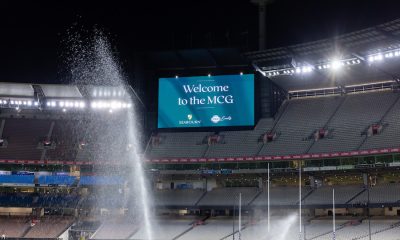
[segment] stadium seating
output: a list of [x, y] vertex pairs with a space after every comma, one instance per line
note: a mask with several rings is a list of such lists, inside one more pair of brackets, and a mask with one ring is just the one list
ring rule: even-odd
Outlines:
[[177, 189], [175, 190], [156, 190], [153, 194], [155, 201], [155, 205], [160, 206], [195, 206], [196, 202], [206, 193], [202, 190], [198, 190], [188, 189], [183, 190]]
[[6, 119], [4, 128], [2, 136], [8, 140], [8, 144], [7, 148], [0, 148], [0, 159], [32, 160], [40, 160], [42, 155], [42, 150], [38, 149], [38, 145], [41, 138], [45, 137], [48, 133], [50, 129], [51, 121], [47, 120], [31, 119], [24, 119]]
[[368, 137], [360, 149], [364, 150], [373, 149], [385, 148], [392, 147], [398, 147], [400, 140], [400, 135], [396, 129], [400, 129], [400, 124], [399, 120], [400, 112], [400, 98], [399, 96], [396, 102], [389, 111], [384, 117], [381, 121], [381, 123], [384, 127], [382, 132], [380, 134]]
[[[270, 188], [270, 202], [271, 206], [292, 206], [298, 204], [299, 200], [299, 188], [294, 186], [286, 186], [282, 187], [274, 187]], [[268, 200], [267, 195], [267, 191], [263, 191], [254, 201], [254, 202], [250, 205], [259, 207], [262, 206], [267, 206]], [[308, 195], [311, 191], [312, 190], [308, 187], [303, 187], [302, 190], [302, 198], [303, 198]]]
[[83, 131], [80, 127], [79, 122], [71, 120], [70, 121], [62, 120], [56, 120], [52, 134], [52, 138], [56, 143], [56, 148], [46, 150], [46, 154], [45, 159], [48, 160], [75, 160], [78, 148], [78, 144], [79, 138]]
[[230, 157], [247, 156], [258, 152], [263, 145], [262, 141], [259, 141], [260, 136], [266, 132], [272, 129], [274, 123], [272, 119], [262, 119], [257, 125], [256, 129], [249, 131], [233, 131], [221, 132], [220, 135], [224, 136], [224, 143], [211, 145], [206, 152], [205, 157]]
[[[182, 217], [176, 218], [172, 217], [166, 218], [162, 218], [151, 222], [153, 227], [152, 230], [154, 234], [153, 239], [156, 240], [161, 240], [174, 239], [179, 236], [184, 234], [192, 229], [197, 220], [195, 217], [187, 217]], [[142, 226], [136, 233], [132, 235], [130, 239], [145, 239], [146, 235], [145, 229]]]
[[120, 217], [122, 218], [112, 218], [103, 222], [103, 223], [99, 228], [94, 234], [91, 239], [111, 239], [109, 238], [118, 239], [126, 239], [131, 236], [137, 231], [138, 231], [140, 223], [137, 223], [131, 219], [124, 218]]
[[[381, 239], [390, 240], [398, 240], [399, 235], [393, 237], [393, 231], [397, 231], [397, 235], [400, 228], [392, 226], [399, 221], [393, 220], [375, 220], [371, 219], [371, 239], [378, 240], [383, 240]], [[361, 224], [347, 225], [341, 228], [337, 229], [335, 235], [337, 240], [348, 240], [365, 239], [369, 239], [369, 225], [368, 220], [364, 220]], [[332, 239], [332, 229], [330, 232], [321, 236], [313, 238], [308, 239], [324, 240], [328, 240]], [[330, 226], [332, 227], [332, 221], [327, 221]]]
[[[363, 141], [366, 136], [362, 135], [368, 126], [374, 123], [380, 122], [384, 115], [398, 98], [398, 94], [390, 92], [371, 92], [373, 93], [352, 94], [348, 95], [342, 105], [327, 125], [329, 129], [333, 129], [333, 137], [318, 141], [314, 144], [310, 150], [311, 153], [332, 152], [343, 152], [347, 151], [358, 150]], [[389, 131], [395, 131], [395, 129], [389, 129]]]
[[[400, 200], [400, 185], [398, 184], [381, 184], [370, 188], [369, 196], [370, 202], [370, 203], [374, 204], [375, 203], [379, 204], [388, 203], [398, 203]], [[364, 191], [364, 192], [352, 200], [351, 203], [356, 204], [362, 204], [367, 202], [368, 200], [368, 191]]]
[[72, 224], [73, 220], [73, 218], [69, 217], [55, 216], [51, 216], [49, 217], [45, 217], [40, 219], [35, 225], [30, 228], [28, 232], [23, 236], [26, 238], [56, 238], [61, 235], [62, 232], [66, 231], [68, 227]]
[[335, 190], [335, 203], [339, 205], [341, 204], [345, 204], [358, 194], [365, 190], [360, 186], [340, 186], [340, 185], [333, 187], [329, 186], [325, 186], [315, 189], [312, 194], [305, 199], [304, 204], [309, 205], [325, 205], [330, 202], [332, 202], [333, 190], [334, 188]]
[[40, 194], [36, 201], [33, 201], [32, 205], [35, 206], [41, 207], [60, 208], [75, 208], [77, 205], [80, 198], [81, 197], [74, 193], [66, 194], [55, 194], [50, 193], [50, 194]]
[[[324, 153], [397, 147], [400, 140], [400, 134], [397, 130], [400, 126], [397, 118], [400, 113], [400, 94], [387, 90], [380, 91], [348, 94], [344, 96], [333, 96], [293, 99], [287, 101], [275, 119], [269, 118], [260, 119], [254, 130], [238, 131], [225, 131], [217, 133], [224, 138], [221, 142], [212, 145], [207, 144], [207, 137], [216, 133], [210, 132], [166, 132], [157, 134], [157, 144], [153, 144], [150, 140], [146, 149], [146, 156], [152, 159], [167, 158], [200, 158], [254, 156], [273, 156], [292, 155], [308, 153]], [[121, 119], [115, 118], [105, 119], [79, 120], [12, 119], [8, 118], [5, 122], [5, 126], [2, 137], [8, 140], [8, 146], [0, 149], [0, 159], [31, 160], [40, 160], [91, 161], [120, 161], [129, 157], [129, 141], [122, 132], [127, 130], [126, 125]], [[38, 141], [49, 134], [52, 122], [56, 123], [51, 133], [51, 138], [55, 143], [55, 148], [43, 149], [38, 148]], [[373, 124], [382, 124], [382, 132], [371, 136], [367, 136], [367, 129]], [[327, 137], [316, 141], [313, 136], [318, 129], [324, 129], [328, 131]], [[262, 136], [269, 132], [277, 134], [273, 141], [263, 142]], [[116, 131], [115, 125], [124, 126], [120, 128]]]
[[0, 195], [0, 206], [3, 207], [26, 207], [30, 206], [33, 202], [33, 196], [21, 193], [15, 193], [9, 194], [3, 193], [1, 194]]
[[216, 188], [209, 192], [199, 201], [198, 206], [230, 206], [237, 205], [239, 200], [239, 195], [241, 192], [242, 198], [242, 205], [245, 206], [249, 204], [256, 197], [259, 192], [259, 188], [246, 188], [237, 187], [233, 188]]
[[210, 132], [201, 132], [197, 133], [189, 133], [191, 134], [183, 133], [168, 133], [159, 134], [161, 138], [161, 143], [157, 146], [150, 147], [151, 151], [150, 156], [154, 158], [163, 157], [180, 157], [184, 158], [195, 157], [202, 157], [205, 153], [207, 149], [208, 145], [203, 143], [203, 141], [208, 135], [213, 134]]
[[[352, 151], [362, 149], [369, 149], [391, 147], [397, 147], [400, 140], [400, 134], [397, 130], [400, 126], [396, 118], [400, 112], [400, 94], [389, 91], [379, 91], [377, 92], [354, 93], [343, 96], [332, 96], [289, 100], [279, 117], [275, 120], [266, 118], [259, 121], [255, 129], [250, 131], [240, 131], [220, 132], [224, 137], [223, 143], [210, 145], [200, 144], [209, 133], [165, 133], [159, 134], [163, 139], [159, 145], [155, 147], [148, 148], [147, 152], [148, 158], [222, 157], [253, 156], [257, 155], [264, 156], [291, 155], [307, 153], [323, 153]], [[367, 130], [370, 125], [377, 123], [383, 124], [384, 128], [381, 134], [367, 137]], [[267, 143], [259, 141], [261, 134], [272, 130], [277, 135], [276, 139]], [[328, 130], [328, 136], [315, 142], [314, 135], [315, 131], [322, 128]]]
[[224, 217], [215, 217], [207, 220], [206, 220], [204, 225], [200, 225], [196, 226], [185, 234], [178, 238], [180, 240], [193, 240], [216, 239], [220, 239], [228, 235], [232, 232], [232, 218]]
[[285, 111], [276, 124], [275, 130], [279, 135], [276, 141], [268, 142], [259, 153], [259, 155], [280, 155], [299, 154], [306, 153], [309, 148], [313, 143], [313, 139], [306, 139], [310, 136], [313, 136], [313, 134], [316, 130], [324, 127], [342, 101], [342, 97], [320, 97], [322, 98], [308, 99], [296, 99], [289, 101]]
[[29, 229], [30, 225], [30, 221], [28, 217], [0, 217], [0, 235], [4, 234], [7, 237], [22, 237], [25, 232]]

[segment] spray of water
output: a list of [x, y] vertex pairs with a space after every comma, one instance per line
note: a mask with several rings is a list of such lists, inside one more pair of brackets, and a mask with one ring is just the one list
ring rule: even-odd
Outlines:
[[[133, 171], [127, 174], [129, 176], [131, 185], [129, 189], [134, 200], [124, 202], [132, 206], [125, 206], [134, 212], [135, 217], [144, 227], [147, 240], [153, 240], [151, 216], [151, 209], [152, 201], [140, 154], [139, 155], [140, 144], [138, 140], [140, 133], [135, 114], [135, 101], [130, 99], [132, 107], [128, 111], [125, 109], [119, 111], [126, 111], [115, 116], [108, 116], [106, 121], [98, 120], [105, 116], [92, 115], [92, 119], [89, 119], [94, 128], [86, 138], [94, 142], [104, 142], [110, 147], [103, 149], [98, 148], [90, 149], [93, 151], [92, 155], [94, 159], [105, 160], [124, 161]], [[126, 88], [126, 82], [119, 63], [113, 53], [110, 42], [104, 34], [98, 31], [91, 34], [87, 32], [77, 31], [70, 30], [66, 42], [68, 46], [68, 51], [65, 58], [66, 62], [69, 67], [68, 71], [71, 79], [74, 84], [78, 84], [98, 86], [112, 86]], [[98, 198], [103, 198], [103, 202], [107, 203], [108, 195], [98, 195]], [[112, 174], [119, 175], [116, 169], [109, 169], [109, 172], [116, 171]], [[128, 151], [122, 146], [127, 146], [131, 146]]]

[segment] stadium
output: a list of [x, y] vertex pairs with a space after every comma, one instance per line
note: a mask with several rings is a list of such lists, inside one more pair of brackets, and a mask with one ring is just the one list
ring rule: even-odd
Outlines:
[[[265, 29], [259, 28], [259, 49], [247, 52], [235, 47], [213, 48], [191, 48], [160, 51], [144, 51], [138, 54], [134, 75], [142, 79], [139, 85], [128, 82], [108, 37], [96, 32], [91, 40], [74, 34], [70, 41], [68, 64], [71, 81], [27, 82], [0, 80], [0, 239], [75, 240], [93, 239], [180, 240], [329, 240], [356, 240], [360, 239], [400, 240], [400, 18], [328, 38], [271, 48], [265, 48]], [[264, 9], [268, 1], [254, 1], [258, 4], [260, 27], [265, 19]]]

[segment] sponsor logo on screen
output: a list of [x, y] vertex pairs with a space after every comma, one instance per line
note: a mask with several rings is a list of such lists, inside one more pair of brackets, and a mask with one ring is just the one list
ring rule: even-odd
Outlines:
[[228, 120], [227, 121], [233, 120], [232, 119], [232, 117], [230, 116], [223, 116], [221, 117], [217, 115], [213, 115], [210, 120], [215, 124], [219, 123], [220, 122]]
[[187, 116], [187, 120], [179, 120], [179, 125], [197, 125], [201, 124], [201, 120], [191, 120], [193, 119], [193, 115], [192, 114], [188, 114]]

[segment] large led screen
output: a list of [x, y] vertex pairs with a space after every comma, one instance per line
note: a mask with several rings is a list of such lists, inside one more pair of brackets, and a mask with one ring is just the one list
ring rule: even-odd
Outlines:
[[254, 74], [243, 74], [241, 75], [198, 76], [192, 77], [166, 78], [159, 78], [158, 115], [158, 128], [182, 128], [205, 127], [254, 126]]

